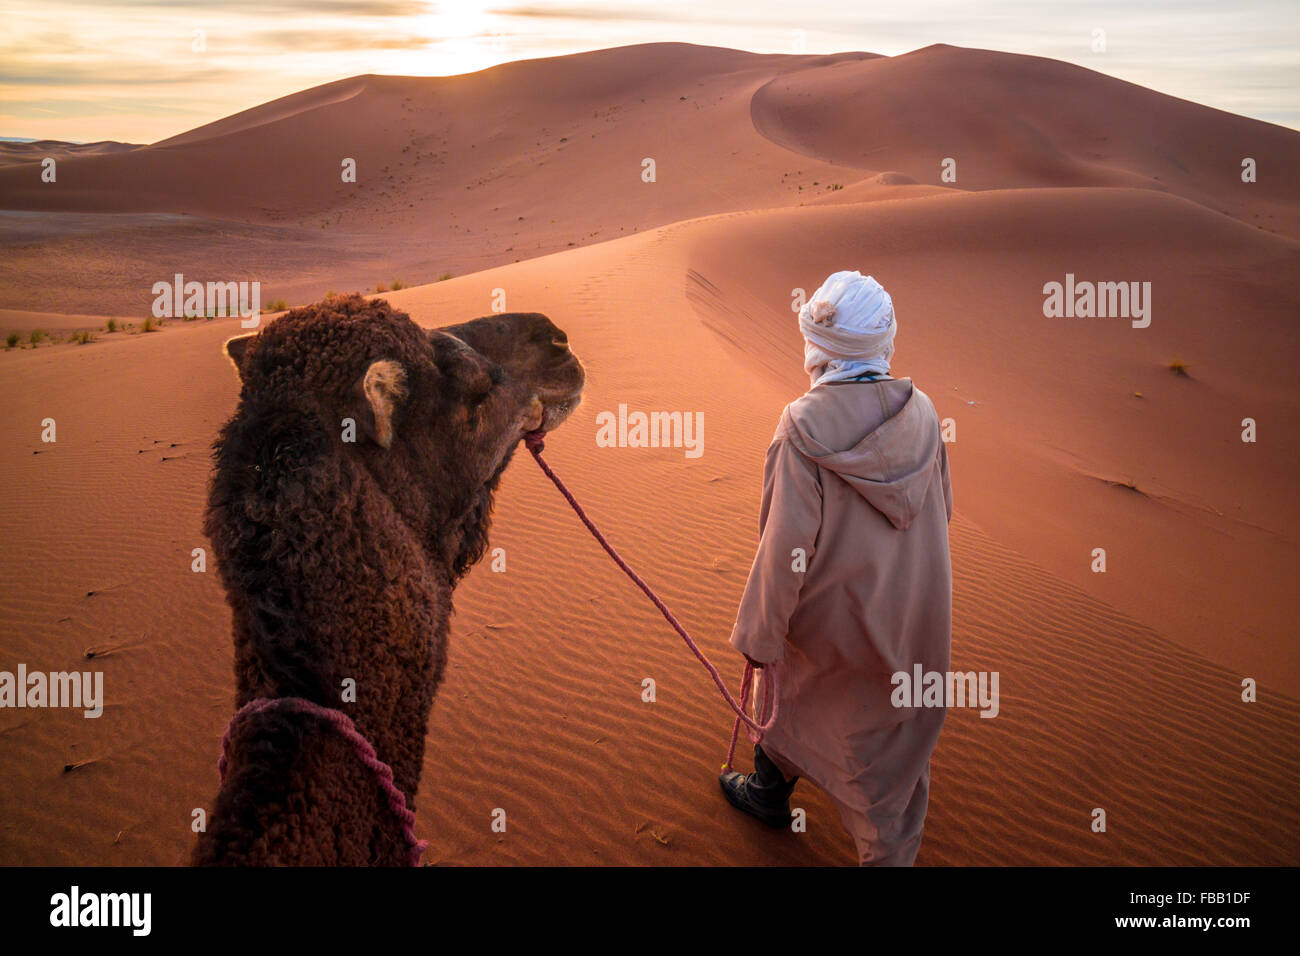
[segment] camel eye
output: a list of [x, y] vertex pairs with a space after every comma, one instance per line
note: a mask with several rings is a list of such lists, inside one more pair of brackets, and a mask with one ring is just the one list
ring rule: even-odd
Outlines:
[[477, 408], [489, 397], [496, 386], [500, 383], [501, 377], [494, 368], [492, 373], [485, 375], [476, 378], [467, 396], [467, 402], [471, 408]]
[[504, 370], [500, 366], [492, 365], [483, 381], [476, 382], [476, 391], [471, 400], [475, 406], [479, 405], [489, 397], [493, 390], [505, 380]]

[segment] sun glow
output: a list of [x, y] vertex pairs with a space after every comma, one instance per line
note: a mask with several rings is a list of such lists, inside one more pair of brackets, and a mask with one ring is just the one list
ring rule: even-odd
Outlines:
[[496, 18], [489, 12], [489, 3], [484, 0], [455, 0], [455, 2], [430, 2], [430, 12], [416, 19], [416, 24], [421, 33], [433, 40], [468, 39], [490, 35]]

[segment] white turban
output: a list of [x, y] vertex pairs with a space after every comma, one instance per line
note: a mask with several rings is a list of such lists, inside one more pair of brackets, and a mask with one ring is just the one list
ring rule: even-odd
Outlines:
[[865, 373], [888, 374], [894, 349], [893, 343], [897, 325], [890, 296], [874, 278], [855, 271], [841, 271], [831, 275], [800, 309], [798, 319], [805, 342], [805, 370], [809, 373], [812, 385], [856, 377]]

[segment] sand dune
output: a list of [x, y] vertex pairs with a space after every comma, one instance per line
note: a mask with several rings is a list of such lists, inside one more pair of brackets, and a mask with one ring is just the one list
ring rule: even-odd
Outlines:
[[[681, 44], [652, 45], [513, 64], [465, 76], [444, 78], [362, 76], [300, 93], [135, 152], [61, 162], [57, 189], [41, 183], [35, 166], [0, 169], [0, 208], [43, 211], [53, 225], [66, 223], [69, 234], [37, 243], [5, 237], [7, 267], [0, 275], [0, 307], [30, 309], [39, 297], [68, 312], [89, 308], [64, 290], [69, 244], [80, 261], [113, 263], [94, 283], [104, 312], [147, 309], [152, 281], [173, 274], [181, 241], [190, 274], [262, 280], [266, 295], [299, 303], [316, 299], [332, 288], [373, 287], [380, 282], [425, 282], [590, 243], [710, 212], [792, 203], [833, 181], [833, 167], [792, 154], [756, 134], [749, 117], [749, 96], [784, 65], [826, 58], [773, 57]], [[133, 254], [122, 257], [120, 227], [107, 219], [94, 248], [81, 230], [87, 213], [173, 214], [188, 217], [171, 230], [135, 229], [127, 236]], [[341, 182], [341, 163], [346, 157], [357, 162], [357, 182]], [[186, 224], [196, 222], [221, 242], [205, 245]], [[656, 161], [656, 182], [642, 182], [643, 159]], [[329, 261], [328, 275], [313, 275], [304, 261]], [[247, 245], [223, 241], [257, 231]], [[366, 254], [379, 247], [390, 251], [382, 261]]]
[[[898, 170], [925, 184], [940, 185], [941, 161], [956, 159], [956, 188], [977, 189], [1037, 186], [1133, 186], [1173, 192], [1265, 230], [1300, 239], [1300, 200], [1287, 172], [1300, 162], [1300, 139], [1292, 130], [1191, 103], [1076, 66], [1043, 58], [961, 48], [940, 44], [895, 57], [848, 61], [782, 73], [755, 93], [751, 107], [755, 127], [771, 140], [819, 161], [868, 170]], [[1242, 183], [1242, 159], [1254, 158], [1260, 172], [1257, 183]]]
[[[1300, 206], [1286, 174], [1300, 159], [1296, 132], [1192, 104], [1055, 61], [940, 45], [891, 58], [862, 53], [821, 56], [760, 55], [686, 44], [650, 44], [508, 64], [474, 74], [439, 78], [360, 76], [303, 91], [141, 149], [60, 160], [58, 186], [42, 183], [36, 165], [0, 167], [0, 209], [38, 211], [77, 240], [75, 255], [86, 264], [110, 262], [93, 283], [105, 312], [143, 311], [152, 282], [173, 272], [182, 240], [186, 268], [204, 278], [261, 279], [267, 296], [301, 304], [323, 296], [341, 272], [349, 287], [428, 282], [613, 238], [692, 217], [747, 209], [921, 196], [943, 190], [1097, 185], [1130, 186], [1173, 192], [1264, 230], [1300, 238]], [[31, 242], [3, 227], [0, 234], [9, 267], [0, 273], [0, 308], [92, 311], [66, 291], [68, 237]], [[120, 226], [106, 220], [100, 235], [84, 235], [85, 214], [162, 214], [193, 217], [214, 237], [209, 246], [196, 230], [133, 230], [130, 256], [120, 255]], [[946, 156], [959, 159], [957, 182], [939, 183], [939, 162]], [[1242, 155], [1258, 160], [1259, 182], [1240, 182]], [[314, 276], [302, 263], [327, 257], [334, 268]], [[343, 159], [356, 160], [357, 182], [341, 181]], [[275, 227], [243, 244], [228, 241], [258, 227]], [[646, 158], [655, 160], [655, 182], [641, 180]]]
[[46, 158], [62, 159], [75, 156], [82, 157], [132, 151], [141, 148], [141, 144], [135, 144], [107, 141], [88, 143], [75, 143], [47, 140], [27, 142], [0, 140], [0, 166], [34, 163], [39, 164]]
[[[1000, 716], [953, 710], [939, 744], [923, 864], [1300, 864], [1300, 659], [1291, 636], [1297, 611], [1296, 367], [1300, 261], [1294, 189], [1233, 183], [1236, 144], [1255, 136], [1261, 171], [1294, 160], [1299, 136], [1046, 61], [937, 46], [902, 56], [772, 57], [668, 44], [524, 63], [442, 80], [362, 76], [294, 95], [129, 154], [67, 158], [63, 213], [5, 213], [0, 327], [82, 328], [147, 294], [153, 270], [249, 272], [306, 296], [456, 259], [457, 276], [384, 296], [429, 327], [488, 313], [502, 290], [506, 309], [546, 311], [566, 332], [589, 372], [585, 404], [547, 442], [547, 456], [624, 555], [664, 596], [729, 675], [740, 660], [725, 644], [754, 548], [762, 455], [783, 405], [806, 388], [790, 297], [838, 268], [862, 268], [891, 290], [900, 321], [895, 373], [913, 377], [953, 422], [954, 668], [1000, 672]], [[0, 864], [178, 864], [192, 847], [191, 812], [213, 798], [217, 745], [232, 708], [230, 617], [214, 572], [193, 573], [214, 433], [234, 407], [237, 381], [219, 349], [236, 320], [168, 323], [162, 332], [0, 353], [0, 480], [0, 667], [103, 669], [108, 703], [98, 721], [61, 711], [1, 712]], [[505, 475], [491, 544], [506, 549], [507, 572], [476, 567], [457, 593], [448, 675], [434, 708], [416, 816], [432, 863], [849, 864], [856, 858], [829, 802], [802, 784], [793, 801], [809, 811], [807, 834], [773, 832], [732, 812], [714, 781], [732, 722], [705, 675], [642, 595], [627, 584], [522, 450]], [[595, 415], [618, 406], [704, 413], [705, 451], [598, 448]], [[1151, 322], [1044, 317], [1043, 284], [1065, 277], [1151, 283]], [[359, 167], [389, 176], [350, 196], [335, 184], [340, 141], [365, 144]], [[5, 206], [36, 209], [21, 166], [0, 170]], [[934, 155], [960, 155], [958, 183], [940, 185]], [[659, 182], [640, 183], [643, 156], [658, 159]], [[1241, 702], [1242, 678], [1259, 681], [1259, 703]], [[42, 419], [57, 420], [58, 443], [39, 441]], [[1258, 420], [1259, 441], [1240, 442], [1244, 417]], [[1089, 570], [1095, 547], [1107, 549], [1107, 573]], [[489, 828], [496, 807], [508, 811], [507, 834]], [[657, 703], [641, 702], [643, 678], [657, 681]], [[1089, 828], [1096, 807], [1108, 812], [1107, 834]]]
[[[749, 119], [749, 94], [799, 57], [767, 56], [682, 44], [652, 44], [546, 60], [519, 61], [465, 76], [438, 78], [366, 76], [344, 80], [290, 96], [128, 154], [69, 162], [58, 192], [40, 188], [23, 169], [0, 170], [6, 208], [58, 211], [172, 212], [265, 223], [395, 227], [430, 232], [431, 221], [455, 215], [448, 228], [481, 236], [483, 230], [537, 239], [538, 224], [564, 213], [556, 232], [585, 245], [592, 237], [583, 225], [629, 231], [719, 209], [743, 208], [759, 198], [777, 200], [782, 188], [777, 181], [794, 157], [757, 135]], [[642, 158], [653, 155], [661, 171], [653, 188], [640, 180]], [[357, 183], [342, 183], [339, 169], [345, 156], [357, 160]], [[597, 199], [601, 209], [583, 209]], [[803, 162], [805, 170], [826, 167]]]

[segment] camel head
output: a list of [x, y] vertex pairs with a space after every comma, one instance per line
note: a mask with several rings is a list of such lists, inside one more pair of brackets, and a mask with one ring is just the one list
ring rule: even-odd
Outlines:
[[337, 452], [353, 456], [373, 475], [396, 506], [414, 523], [444, 528], [483, 503], [522, 437], [532, 430], [557, 428], [579, 403], [585, 377], [583, 366], [570, 350], [565, 334], [543, 315], [535, 313], [493, 315], [443, 329], [424, 330], [386, 302], [353, 295], [294, 310], [254, 334], [227, 341], [226, 353], [239, 372], [242, 384], [240, 414], [274, 422], [279, 406], [318, 421], [322, 431], [338, 435]]
[[531, 430], [551, 431], [564, 421], [578, 404], [585, 379], [584, 368], [569, 349], [567, 335], [541, 313], [507, 313], [485, 317], [433, 331], [432, 336], [446, 335], [457, 339], [505, 373], [505, 380], [527, 398]]
[[563, 423], [580, 402], [586, 371], [570, 349], [566, 334], [541, 313], [507, 313], [479, 318], [457, 325], [433, 330], [428, 334], [435, 350], [466, 380], [465, 391], [470, 400], [455, 411], [455, 421], [480, 432], [485, 448], [493, 447], [492, 435], [500, 438], [484, 460], [495, 462], [492, 473], [497, 475], [520, 438], [534, 430], [551, 431]]

